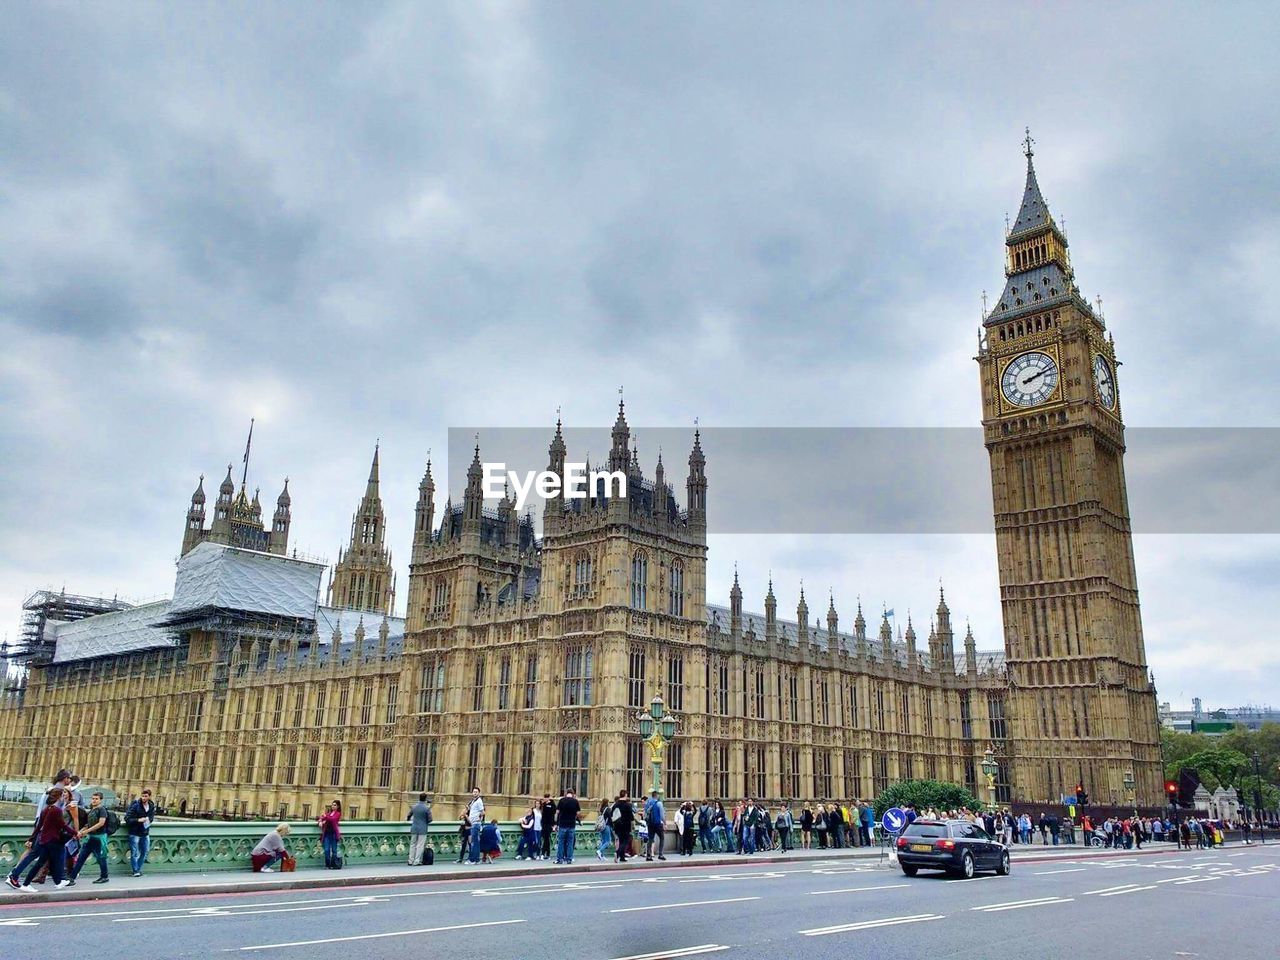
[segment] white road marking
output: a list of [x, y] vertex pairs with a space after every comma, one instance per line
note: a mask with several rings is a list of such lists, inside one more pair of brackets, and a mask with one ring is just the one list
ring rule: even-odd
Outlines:
[[743, 897], [701, 901], [687, 901], [665, 904], [610, 909], [608, 913], [615, 913], [638, 912], [651, 910], [731, 903], [760, 900], [758, 896]]
[[1191, 879], [1195, 879], [1196, 875], [1183, 875], [1185, 876], [1171, 877], [1156, 881], [1157, 884], [1161, 884]]
[[1008, 910], [1072, 902], [1073, 898], [1061, 898], [1055, 896], [1035, 899], [994, 904], [972, 907], [970, 911], [989, 912], [1000, 912]]
[[219, 917], [229, 917], [336, 909], [366, 905], [357, 901], [346, 903], [338, 903], [307, 906], [277, 907], [262, 909], [241, 909], [232, 904], [225, 907], [198, 908], [186, 914], [157, 916], [116, 917], [111, 922], [152, 922], [182, 919], [199, 919]]
[[528, 921], [522, 919], [481, 922], [374, 934], [353, 935], [352, 936], [248, 946], [240, 947], [240, 951], [252, 951], [356, 941], [416, 935], [429, 933], [523, 923]]
[[799, 931], [804, 936], [816, 936], [855, 931], [904, 924], [944, 919], [941, 915], [927, 914], [860, 922]]
[[1210, 882], [1221, 878], [1220, 877], [1212, 876], [1205, 877], [1199, 877], [1177, 881], [1176, 885], [1184, 885], [1193, 883]]
[[0, 926], [33, 926], [38, 925], [38, 921], [27, 918], [16, 918], [18, 919], [0, 920]]
[[1108, 888], [1103, 888], [1091, 891], [1087, 891], [1084, 895], [1099, 895], [1121, 890], [1124, 890], [1136, 886], [1136, 884], [1127, 884]]
[[1077, 868], [1073, 868], [1058, 870], [1042, 871], [1034, 873], [1033, 875], [1040, 876], [1079, 872], [1083, 872], [1087, 869], [1083, 867], [1079, 867]]
[[1124, 889], [1101, 894], [1101, 896], [1108, 897], [1142, 891], [1156, 889], [1155, 885], [1148, 885], [1146, 886], [1135, 886]]
[[727, 945], [708, 944], [687, 948], [618, 958], [614, 960], [666, 960], [715, 952], [729, 949]]
[[809, 895], [815, 895], [836, 894], [902, 888], [909, 885], [901, 882], [901, 884], [893, 884], [852, 888], [845, 888], [829, 890], [813, 891], [809, 891]]

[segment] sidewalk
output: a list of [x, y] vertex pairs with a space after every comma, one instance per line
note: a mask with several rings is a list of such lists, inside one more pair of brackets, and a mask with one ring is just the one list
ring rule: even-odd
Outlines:
[[[664, 861], [647, 862], [640, 856], [623, 865], [579, 856], [571, 866], [557, 866], [549, 861], [501, 861], [496, 864], [463, 865], [440, 861], [429, 867], [382, 863], [333, 871], [314, 868], [293, 873], [257, 874], [231, 871], [164, 873], [134, 878], [126, 874], [113, 876], [108, 884], [92, 884], [97, 869], [91, 860], [74, 887], [57, 890], [50, 882], [33, 888], [36, 893], [21, 893], [4, 886], [0, 891], [0, 907], [37, 903], [171, 897], [464, 880], [562, 876], [572, 874], [661, 869], [670, 870], [751, 864], [801, 864], [845, 860], [872, 863], [883, 858], [886, 868], [896, 866], [885, 848], [858, 848], [794, 850], [784, 853], [773, 851], [748, 856], [710, 853], [685, 857], [673, 854]], [[1078, 846], [1044, 846], [1036, 844], [1010, 848], [1015, 862], [1034, 862], [1047, 860], [1142, 856], [1177, 852], [1172, 844], [1150, 845], [1141, 850], [1103, 849]]]

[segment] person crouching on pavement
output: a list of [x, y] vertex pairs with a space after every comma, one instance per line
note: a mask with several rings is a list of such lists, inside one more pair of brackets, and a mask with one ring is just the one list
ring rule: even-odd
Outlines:
[[269, 873], [274, 872], [272, 864], [289, 858], [288, 852], [283, 842], [283, 838], [289, 835], [291, 829], [288, 823], [281, 822], [264, 836], [251, 853], [252, 868], [254, 872]]
[[479, 848], [483, 863], [491, 863], [501, 856], [500, 837], [498, 827], [498, 820], [494, 818], [480, 829]]

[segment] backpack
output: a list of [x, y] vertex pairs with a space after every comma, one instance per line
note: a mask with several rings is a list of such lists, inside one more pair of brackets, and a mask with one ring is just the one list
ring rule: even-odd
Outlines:
[[427, 846], [423, 855], [423, 865], [430, 866], [434, 864], [435, 855], [433, 847]]
[[112, 810], [105, 811], [105, 824], [102, 832], [106, 836], [114, 835], [118, 830], [120, 826], [120, 820], [118, 814]]

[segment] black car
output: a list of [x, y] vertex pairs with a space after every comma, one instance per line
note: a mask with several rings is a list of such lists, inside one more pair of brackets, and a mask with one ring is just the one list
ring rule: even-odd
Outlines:
[[980, 826], [967, 820], [932, 820], [918, 819], [907, 826], [896, 842], [897, 857], [903, 872], [908, 876], [915, 876], [919, 869], [939, 869], [969, 879], [979, 870], [994, 870], [997, 874], [1006, 875], [1010, 872], [1010, 859], [1008, 847], [993, 838]]

